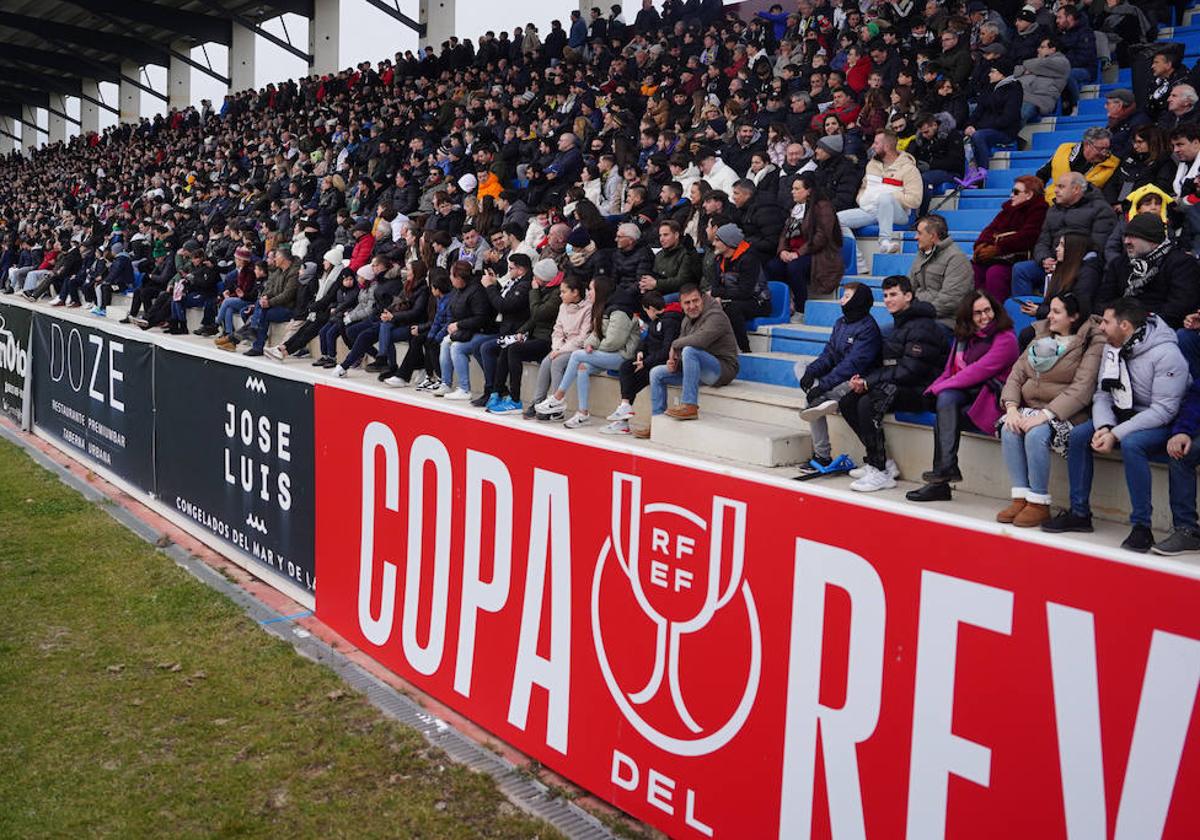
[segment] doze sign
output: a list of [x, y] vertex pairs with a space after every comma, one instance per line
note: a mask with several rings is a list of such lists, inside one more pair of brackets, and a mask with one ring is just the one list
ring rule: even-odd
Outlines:
[[1195, 838], [1200, 831], [1200, 745], [1194, 705], [1200, 682], [1200, 582], [1193, 578], [1060, 551], [987, 533], [930, 523], [785, 489], [320, 386], [316, 393], [317, 475], [318, 615], [371, 656], [497, 735], [614, 804], [678, 837], [984, 838], [1041, 837]]

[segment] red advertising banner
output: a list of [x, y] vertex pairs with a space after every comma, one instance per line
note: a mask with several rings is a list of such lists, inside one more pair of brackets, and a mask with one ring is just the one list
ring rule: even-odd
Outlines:
[[316, 396], [318, 616], [365, 652], [512, 745], [673, 837], [790, 838], [1197, 838], [1200, 828], [1200, 729], [1194, 713], [1200, 681], [1200, 579], [1149, 567], [1063, 551], [983, 527], [977, 530], [872, 508], [803, 487], [786, 487], [520, 428], [318, 385]]

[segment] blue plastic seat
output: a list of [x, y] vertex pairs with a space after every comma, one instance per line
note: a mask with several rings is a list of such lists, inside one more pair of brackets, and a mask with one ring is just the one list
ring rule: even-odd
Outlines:
[[1020, 309], [1020, 302], [1026, 302], [1041, 303], [1043, 299], [1041, 296], [1017, 296], [1010, 298], [1004, 302], [1004, 308], [1013, 321], [1015, 333], [1019, 336], [1024, 329], [1034, 323], [1036, 319], [1032, 316], [1027, 315]]
[[783, 282], [769, 281], [768, 285], [771, 295], [771, 310], [768, 315], [753, 319], [747, 322], [747, 329], [751, 331], [763, 326], [786, 323], [790, 322], [791, 313], [790, 288]]

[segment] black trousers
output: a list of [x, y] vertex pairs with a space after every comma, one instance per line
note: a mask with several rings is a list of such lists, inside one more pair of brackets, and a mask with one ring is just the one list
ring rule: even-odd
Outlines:
[[306, 348], [311, 341], [316, 338], [320, 329], [328, 319], [328, 315], [324, 317], [319, 316], [311, 321], [307, 321], [284, 343], [284, 348], [289, 355], [293, 355]]
[[621, 399], [632, 402], [638, 393], [650, 385], [650, 366], [644, 364], [641, 370], [634, 370], [634, 360], [625, 360], [618, 369]]
[[503, 349], [497, 357], [497, 361], [494, 388], [503, 396], [510, 396], [515, 400], [520, 400], [523, 371], [523, 363], [529, 361], [540, 361], [550, 352], [551, 344], [549, 340], [541, 339], [528, 339], [523, 342], [516, 342]]
[[839, 412], [866, 448], [866, 463], [878, 469], [884, 469], [886, 464], [886, 445], [882, 423], [885, 414], [897, 411], [925, 411], [926, 401], [922, 387], [898, 387], [894, 399], [885, 411], [880, 411], [878, 401], [870, 391], [862, 394], [851, 391], [839, 400]]
[[743, 352], [750, 352], [750, 348], [745, 321], [770, 314], [770, 306], [769, 302], [759, 303], [749, 300], [728, 300], [722, 302], [723, 308], [730, 322], [736, 338], [739, 349]]
[[436, 376], [440, 377], [439, 358], [440, 342], [429, 339], [424, 335], [409, 337], [409, 348], [396, 374], [405, 380], [411, 380], [413, 373], [419, 368], [424, 367], [426, 374], [432, 377]]

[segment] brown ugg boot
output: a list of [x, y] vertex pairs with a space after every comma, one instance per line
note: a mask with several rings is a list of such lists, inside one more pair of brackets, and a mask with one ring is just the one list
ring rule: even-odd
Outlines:
[[996, 515], [996, 521], [1008, 524], [1012, 523], [1016, 517], [1026, 506], [1026, 501], [1022, 498], [1014, 498], [1008, 507], [1003, 510]]
[[1017, 527], [1027, 528], [1039, 526], [1050, 519], [1050, 506], [1046, 504], [1031, 503], [1027, 502], [1022, 510], [1017, 514], [1012, 523]]

